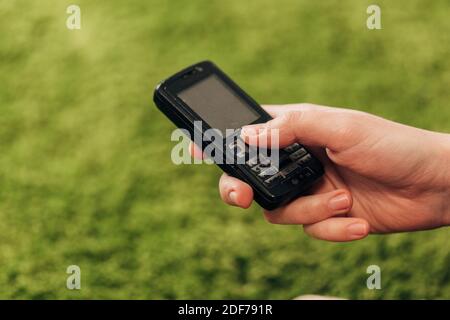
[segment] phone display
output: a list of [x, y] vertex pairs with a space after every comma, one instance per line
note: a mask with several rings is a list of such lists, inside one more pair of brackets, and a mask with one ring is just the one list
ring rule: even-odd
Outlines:
[[259, 118], [259, 114], [253, 109], [242, 99], [229, 88], [229, 87], [214, 74], [207, 77], [178, 93], [178, 96], [198, 114], [203, 119], [213, 128], [218, 129], [224, 134], [226, 129], [236, 129], [253, 122]]

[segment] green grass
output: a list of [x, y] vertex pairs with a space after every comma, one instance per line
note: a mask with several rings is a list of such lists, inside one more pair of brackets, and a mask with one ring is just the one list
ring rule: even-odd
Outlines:
[[[308, 238], [296, 227], [268, 225], [256, 205], [246, 211], [225, 206], [219, 199], [217, 185], [220, 170], [212, 166], [174, 166], [170, 160], [172, 126], [152, 103], [153, 86], [160, 80], [191, 63], [206, 59], [215, 61], [261, 103], [309, 102], [360, 109], [408, 124], [441, 131], [450, 131], [450, 26], [448, 1], [377, 1], [382, 10], [382, 30], [371, 31], [366, 28], [366, 7], [374, 1], [211, 1], [95, 1], [79, 0], [83, 29], [72, 31], [65, 28], [66, 7], [74, 1], [59, 0], [23, 1], [0, 1], [0, 298], [263, 298], [288, 299], [300, 294], [313, 293], [355, 298], [450, 298], [450, 238], [448, 228], [425, 232], [371, 237], [361, 242], [342, 244], [327, 243]], [[375, 263], [382, 268], [382, 290], [371, 291], [366, 288], [366, 267]], [[72, 264], [80, 265], [82, 274], [82, 290], [66, 290], [66, 267]]]

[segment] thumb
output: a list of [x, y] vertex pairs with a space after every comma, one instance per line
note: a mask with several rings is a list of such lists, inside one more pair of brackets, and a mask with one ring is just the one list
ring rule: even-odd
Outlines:
[[284, 147], [296, 142], [311, 146], [318, 146], [329, 149], [333, 151], [342, 151], [355, 144], [361, 139], [362, 133], [359, 112], [349, 112], [351, 111], [329, 108], [310, 108], [303, 110], [289, 111], [265, 123], [246, 126], [242, 128], [241, 136], [247, 143], [268, 146], [272, 145], [276, 146], [278, 140], [279, 147]]

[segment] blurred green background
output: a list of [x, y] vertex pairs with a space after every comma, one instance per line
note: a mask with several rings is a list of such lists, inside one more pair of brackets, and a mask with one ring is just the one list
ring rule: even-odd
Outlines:
[[[356, 243], [336, 244], [310, 239], [296, 226], [273, 226], [265, 222], [257, 205], [246, 211], [226, 206], [219, 199], [217, 185], [221, 170], [212, 166], [174, 166], [170, 160], [172, 124], [153, 106], [152, 91], [157, 82], [191, 63], [206, 59], [215, 61], [261, 103], [310, 102], [365, 110], [400, 122], [433, 130], [450, 131], [450, 25], [448, 0], [422, 1], [375, 1], [382, 9], [382, 30], [368, 30], [366, 7], [374, 1], [235, 1], [198, 0], [188, 1], [116, 1], [17, 0], [0, 2], [0, 298], [260, 298], [289, 299], [307, 293], [334, 295], [349, 298], [450, 298], [450, 229], [384, 236], [373, 236]], [[382, 272], [382, 290], [371, 291], [366, 288], [366, 267], [372, 264], [380, 265]], [[66, 290], [66, 267], [73, 264], [81, 266], [81, 291]], [[81, 7], [81, 30], [68, 30], [66, 8], [74, 2]]]

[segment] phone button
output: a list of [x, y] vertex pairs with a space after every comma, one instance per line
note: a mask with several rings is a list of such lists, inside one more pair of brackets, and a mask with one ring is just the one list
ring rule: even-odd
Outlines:
[[278, 168], [274, 166], [272, 166], [262, 171], [261, 172], [259, 175], [261, 177], [268, 176], [272, 176], [276, 174], [277, 172], [278, 174]]
[[292, 144], [284, 148], [285, 151], [289, 153], [291, 153], [299, 149], [300, 149], [301, 146], [297, 143], [293, 143], [295, 144]]
[[311, 155], [310, 154], [306, 154], [306, 155], [299, 159], [296, 163], [301, 166], [306, 164], [310, 162], [312, 159]]
[[305, 155], [307, 154], [307, 152], [304, 148], [300, 148], [300, 149], [296, 151], [290, 155], [290, 158], [295, 161], [296, 160], [300, 159], [301, 158]]
[[259, 159], [260, 167], [265, 167], [263, 168], [269, 167], [271, 166], [271, 162], [269, 158], [264, 157], [260, 156]]
[[292, 163], [288, 165], [289, 166], [284, 167], [282, 171], [281, 172], [282, 175], [286, 177], [287, 176], [298, 168], [298, 165], [296, 163]]
[[259, 165], [255, 165], [257, 166], [253, 166], [251, 169], [252, 171], [259, 174], [261, 171], [261, 169]]
[[283, 179], [281, 175], [279, 174], [275, 174], [277, 175], [274, 175], [264, 181], [265, 183], [270, 185], [281, 182]]
[[252, 167], [258, 164], [258, 156], [254, 156], [254, 157], [250, 159], [245, 163], [249, 166]]

